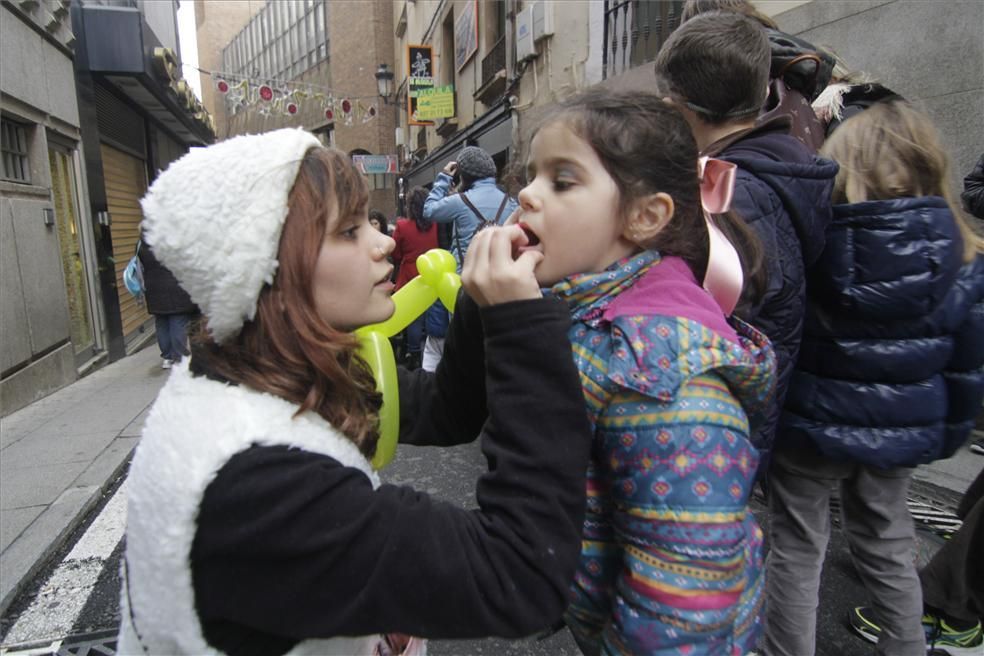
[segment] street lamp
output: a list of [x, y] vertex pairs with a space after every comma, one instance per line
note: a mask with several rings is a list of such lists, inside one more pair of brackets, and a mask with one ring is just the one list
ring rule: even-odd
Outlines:
[[390, 99], [393, 94], [393, 87], [394, 73], [389, 69], [387, 64], [384, 63], [380, 64], [375, 74], [377, 82], [378, 95], [382, 98], [385, 104], [389, 104]]

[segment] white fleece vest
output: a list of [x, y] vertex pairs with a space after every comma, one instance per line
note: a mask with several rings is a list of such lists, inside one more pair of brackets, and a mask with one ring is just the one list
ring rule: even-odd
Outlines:
[[[309, 412], [294, 419], [297, 406], [271, 395], [190, 375], [186, 362], [175, 367], [151, 410], [130, 468], [126, 549], [129, 585], [124, 578], [121, 593], [121, 624], [118, 646], [119, 654], [219, 654], [206, 643], [195, 607], [190, 558], [199, 506], [206, 488], [229, 458], [253, 445], [287, 445], [330, 456], [344, 465], [364, 471], [376, 488], [380, 481], [367, 460], [352, 443], [319, 416]], [[302, 641], [289, 654], [347, 655], [371, 655], [380, 639], [379, 635]]]

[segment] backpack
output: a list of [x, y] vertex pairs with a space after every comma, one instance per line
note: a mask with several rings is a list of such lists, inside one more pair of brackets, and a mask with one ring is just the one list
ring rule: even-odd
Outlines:
[[759, 126], [779, 115], [789, 116], [791, 123], [790, 133], [814, 153], [818, 151], [825, 138], [825, 126], [816, 115], [810, 104], [828, 84], [832, 75], [833, 61], [831, 57], [808, 42], [776, 30], [768, 29], [767, 34], [769, 39], [771, 55], [769, 92], [763, 112], [758, 119]]
[[138, 239], [135, 254], [132, 256], [124, 270], [122, 277], [124, 285], [128, 291], [138, 302], [142, 302], [145, 293], [144, 274], [143, 266], [139, 258], [139, 253], [142, 241]]
[[[493, 220], [486, 219], [484, 215], [480, 212], [468, 198], [466, 193], [461, 193], [460, 196], [465, 205], [475, 214], [478, 219], [479, 223], [475, 230], [475, 234], [482, 230], [499, 225], [500, 218], [509, 200], [509, 195], [503, 192], [503, 198]], [[455, 245], [463, 260], [464, 253], [461, 252], [459, 236], [456, 227], [454, 233]]]

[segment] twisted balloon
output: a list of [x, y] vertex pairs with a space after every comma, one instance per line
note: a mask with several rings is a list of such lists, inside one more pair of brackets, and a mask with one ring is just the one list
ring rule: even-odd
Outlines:
[[399, 434], [399, 395], [395, 359], [389, 338], [397, 334], [425, 312], [438, 298], [449, 311], [453, 312], [456, 298], [461, 285], [454, 258], [447, 250], [433, 249], [417, 257], [418, 275], [391, 296], [395, 306], [393, 315], [385, 321], [360, 328], [355, 331], [361, 342], [359, 353], [369, 366], [375, 378], [377, 389], [382, 395], [383, 399], [379, 420], [380, 437], [372, 464], [378, 470], [386, 466], [394, 458]]

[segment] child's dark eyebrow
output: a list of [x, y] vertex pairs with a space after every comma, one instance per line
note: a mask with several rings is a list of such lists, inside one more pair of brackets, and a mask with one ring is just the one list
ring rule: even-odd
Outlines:
[[584, 170], [582, 166], [577, 161], [563, 157], [555, 157], [547, 160], [545, 163], [549, 168], [555, 169], [561, 166], [566, 166], [574, 168], [579, 172]]
[[[565, 157], [554, 157], [544, 161], [544, 167], [548, 169], [555, 169], [561, 166], [568, 166], [574, 168], [579, 172], [583, 171], [583, 167], [576, 161]], [[534, 177], [536, 172], [536, 166], [531, 162], [527, 164], [526, 171], [528, 177]]]

